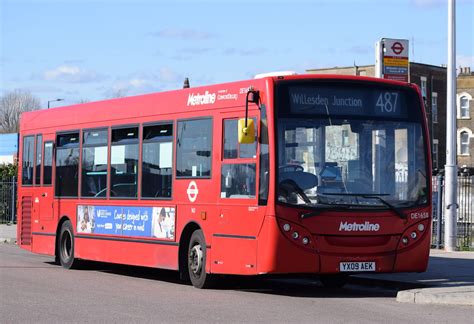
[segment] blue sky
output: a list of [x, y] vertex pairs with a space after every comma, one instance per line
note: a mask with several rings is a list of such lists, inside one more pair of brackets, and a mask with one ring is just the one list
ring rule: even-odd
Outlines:
[[[0, 0], [0, 78], [0, 94], [16, 89], [27, 89], [40, 98], [43, 106], [51, 99], [64, 98], [63, 102], [51, 104], [57, 106], [73, 104], [84, 100], [93, 101], [108, 98], [117, 94], [132, 95], [181, 88], [185, 77], [189, 77], [192, 86], [248, 79], [258, 73], [287, 70], [303, 73], [306, 69], [339, 66], [374, 64], [374, 44], [380, 37], [410, 39], [410, 59], [417, 62], [438, 65], [447, 63], [447, 0], [312, 0], [252, 0], [229, 1], [155, 0], [80, 0]], [[474, 67], [474, 0], [457, 0], [457, 65]]]

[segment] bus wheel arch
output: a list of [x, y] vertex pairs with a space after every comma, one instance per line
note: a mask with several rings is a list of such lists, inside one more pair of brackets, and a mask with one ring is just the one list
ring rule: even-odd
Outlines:
[[180, 279], [184, 281], [189, 281], [190, 279], [188, 271], [188, 249], [191, 237], [194, 232], [202, 229], [198, 224], [194, 222], [189, 222], [184, 228], [181, 235], [179, 243], [179, 254], [178, 258], [179, 270]]
[[66, 221], [70, 221], [70, 219], [68, 216], [64, 215], [63, 215], [59, 221], [56, 229], [55, 242], [55, 263], [59, 265], [60, 265], [59, 252], [59, 241], [61, 232], [62, 224]]

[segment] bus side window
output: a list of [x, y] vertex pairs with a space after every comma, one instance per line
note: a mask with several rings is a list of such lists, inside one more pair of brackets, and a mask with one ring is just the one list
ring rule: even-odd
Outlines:
[[81, 196], [86, 197], [106, 197], [107, 183], [107, 170], [108, 166], [107, 162], [108, 158], [108, 129], [83, 130], [82, 161]]
[[77, 197], [78, 193], [78, 178], [79, 156], [79, 132], [61, 134], [57, 135], [56, 166], [55, 189], [55, 195], [59, 197]]
[[211, 178], [212, 140], [212, 119], [209, 118], [202, 119], [184, 120], [178, 121], [177, 142], [177, 157], [176, 178]]
[[24, 136], [23, 139], [22, 163], [22, 185], [33, 185], [33, 175], [34, 153], [34, 136]]
[[165, 123], [167, 124], [149, 125], [143, 127], [142, 171], [141, 194], [142, 198], [170, 198], [172, 193], [172, 176], [173, 154], [173, 123]]
[[[238, 119], [228, 119], [224, 120], [223, 143], [223, 161], [221, 171], [221, 198], [256, 198], [256, 142], [249, 144], [239, 144], [237, 136]], [[253, 117], [255, 127], [256, 129], [256, 119]], [[257, 134], [257, 128], [254, 133]]]
[[43, 185], [51, 185], [52, 183], [52, 170], [53, 148], [53, 142], [45, 142], [44, 144], [43, 157]]
[[112, 129], [111, 163], [111, 174], [110, 197], [121, 197], [125, 198], [129, 197], [133, 198], [137, 197], [138, 166], [139, 146], [138, 127], [127, 127], [125, 128]]
[[41, 183], [41, 179], [42, 159], [42, 145], [43, 147], [42, 139], [42, 135], [38, 135], [37, 134], [36, 139], [35, 164], [35, 169], [36, 167], [35, 176], [35, 185], [40, 185]]

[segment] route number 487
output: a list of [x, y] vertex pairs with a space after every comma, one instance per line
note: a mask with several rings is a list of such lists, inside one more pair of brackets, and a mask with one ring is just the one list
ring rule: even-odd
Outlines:
[[396, 92], [385, 92], [380, 94], [378, 98], [376, 103], [376, 107], [379, 107], [381, 113], [395, 113], [397, 108], [398, 93]]

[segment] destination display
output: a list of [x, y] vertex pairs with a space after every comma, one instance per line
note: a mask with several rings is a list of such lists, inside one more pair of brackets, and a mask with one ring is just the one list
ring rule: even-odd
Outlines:
[[292, 114], [297, 114], [341, 116], [381, 116], [399, 118], [407, 118], [406, 100], [405, 95], [402, 91], [393, 90], [389, 89], [365, 88], [356, 89], [347, 87], [326, 87], [304, 86], [289, 86], [288, 91], [290, 106], [290, 110]]

